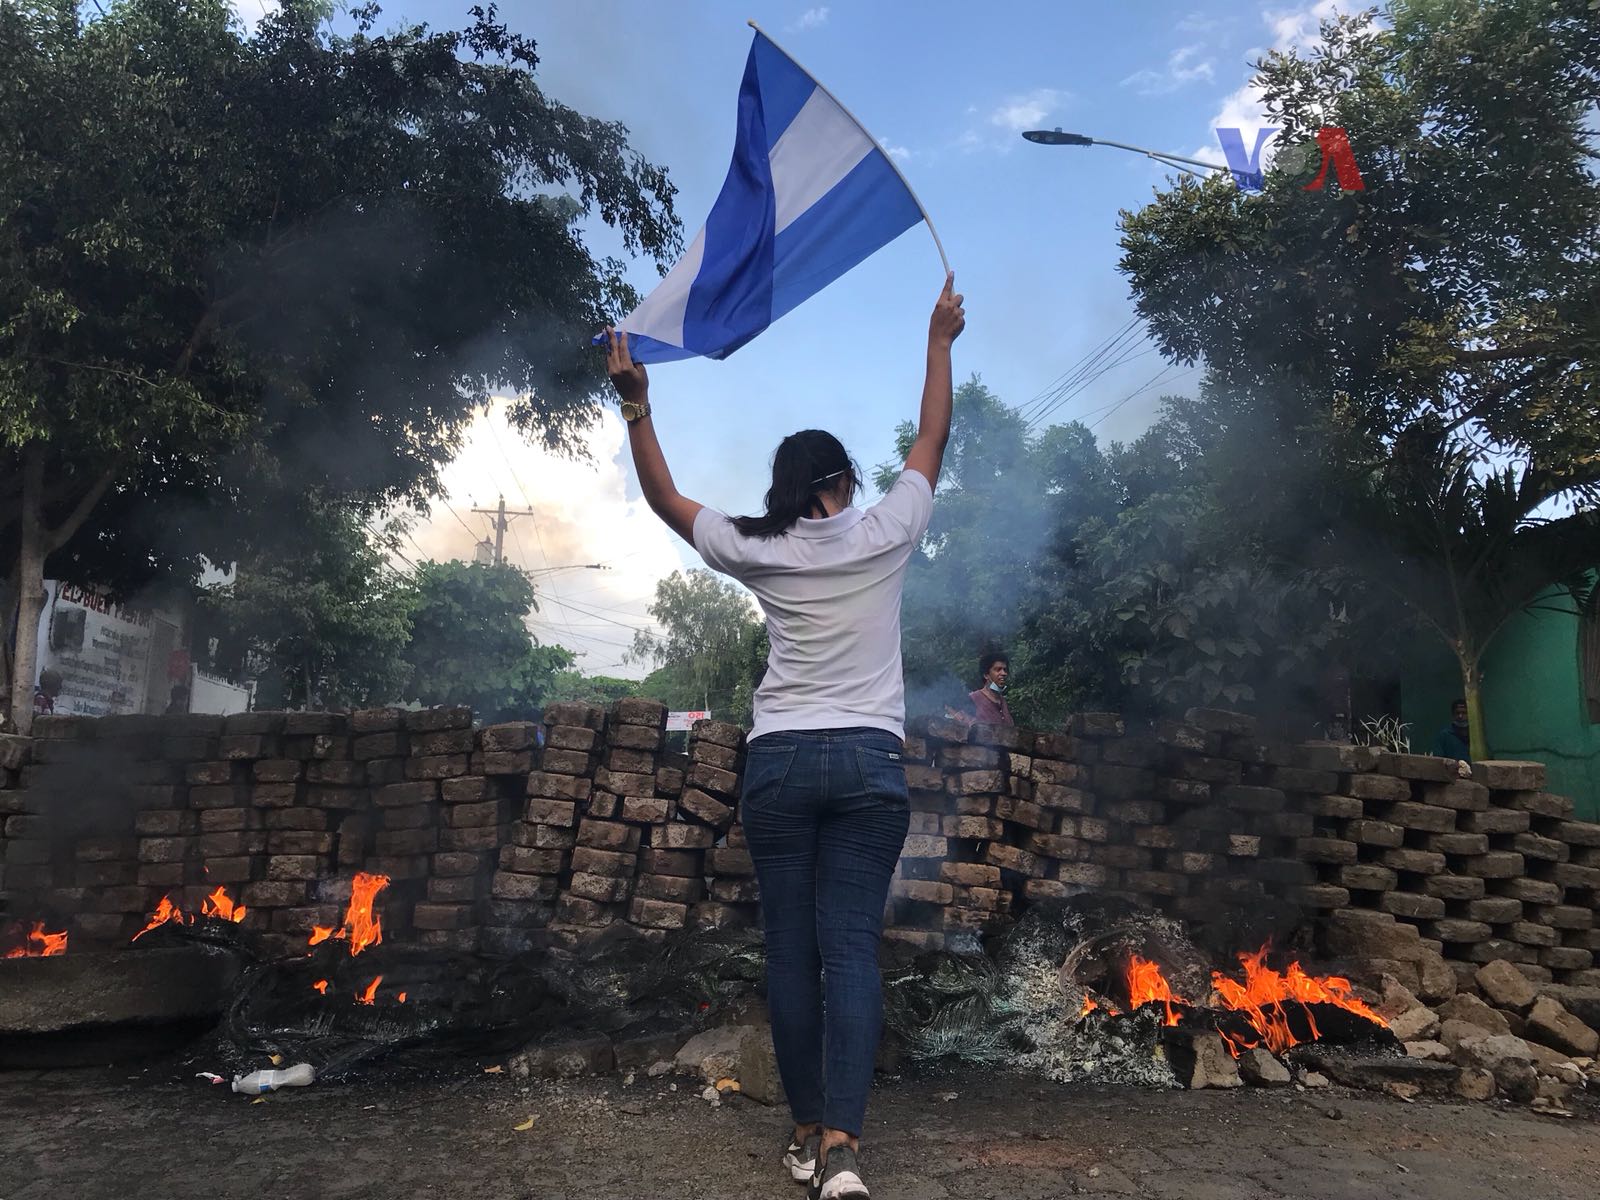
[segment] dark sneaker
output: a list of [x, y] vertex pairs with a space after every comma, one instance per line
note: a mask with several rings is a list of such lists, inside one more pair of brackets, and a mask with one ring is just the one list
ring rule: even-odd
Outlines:
[[782, 1164], [788, 1171], [793, 1181], [802, 1184], [809, 1184], [816, 1172], [818, 1147], [821, 1139], [814, 1136], [802, 1142], [795, 1141], [792, 1137], [782, 1157]]
[[869, 1193], [860, 1176], [856, 1153], [847, 1146], [839, 1145], [830, 1150], [825, 1164], [821, 1164], [811, 1183], [808, 1195], [809, 1200], [869, 1200]]

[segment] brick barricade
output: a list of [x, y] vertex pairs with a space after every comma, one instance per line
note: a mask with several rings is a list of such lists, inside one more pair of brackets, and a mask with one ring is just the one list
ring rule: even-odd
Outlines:
[[[542, 731], [526, 721], [476, 728], [466, 708], [89, 719], [41, 717], [32, 739], [0, 736], [0, 917], [64, 922], [78, 945], [114, 945], [134, 935], [164, 896], [191, 912], [219, 884], [250, 909], [245, 924], [285, 953], [303, 945], [312, 925], [337, 925], [355, 871], [389, 875], [382, 903], [386, 938], [463, 951], [511, 954], [550, 937], [574, 938], [621, 921], [653, 932], [750, 924], [758, 915], [758, 885], [737, 817], [745, 734], [728, 723], [699, 722], [683, 755], [665, 750], [663, 705], [630, 698], [605, 709], [570, 702], [549, 706]], [[1125, 896], [1190, 919], [1266, 899], [1289, 901], [1318, 916], [1351, 910], [1414, 928], [1417, 941], [1466, 967], [1504, 957], [1534, 979], [1597, 983], [1600, 825], [1572, 820], [1572, 802], [1546, 792], [1540, 764], [1486, 761], [1463, 780], [1446, 760], [1347, 746], [1267, 743], [1246, 715], [1196, 708], [1178, 719], [1132, 730], [1115, 714], [1080, 714], [1052, 733], [915, 719], [905, 745], [912, 825], [887, 906], [888, 937], [923, 946], [1002, 927], [1031, 901], [1091, 892]]]

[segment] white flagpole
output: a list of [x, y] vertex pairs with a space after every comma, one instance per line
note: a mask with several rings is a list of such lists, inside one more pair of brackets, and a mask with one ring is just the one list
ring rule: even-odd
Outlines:
[[753, 20], [748, 20], [747, 24], [772, 44], [800, 70], [851, 119], [890, 165], [918, 207], [934, 241], [944, 267], [946, 275], [950, 274], [951, 268], [941, 240], [930, 218], [911, 184], [889, 153], [856, 116], [841, 102], [839, 98], [769, 35]]

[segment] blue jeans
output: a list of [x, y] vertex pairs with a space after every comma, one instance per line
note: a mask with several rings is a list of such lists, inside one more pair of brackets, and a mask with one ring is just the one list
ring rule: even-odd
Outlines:
[[909, 828], [908, 795], [899, 739], [875, 728], [769, 733], [749, 743], [741, 805], [742, 821], [759, 880], [767, 949], [767, 989], [776, 1057], [796, 1124], [821, 1123], [860, 1136], [882, 1027], [882, 989], [877, 953], [888, 889]]

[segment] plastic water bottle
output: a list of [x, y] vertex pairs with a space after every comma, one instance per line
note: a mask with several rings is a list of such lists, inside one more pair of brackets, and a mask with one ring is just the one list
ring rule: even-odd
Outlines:
[[236, 1093], [255, 1095], [274, 1091], [281, 1087], [302, 1087], [311, 1085], [315, 1079], [315, 1070], [310, 1064], [302, 1063], [283, 1070], [259, 1070], [233, 1080], [232, 1091]]

